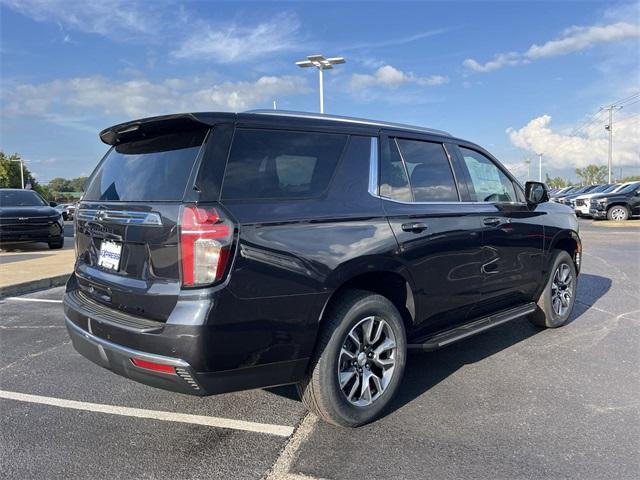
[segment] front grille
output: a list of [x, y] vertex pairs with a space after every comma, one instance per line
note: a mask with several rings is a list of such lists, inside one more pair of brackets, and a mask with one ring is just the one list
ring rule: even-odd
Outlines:
[[577, 206], [581, 206], [585, 205], [585, 200], [579, 199], [575, 201], [575, 205]]
[[93, 318], [101, 322], [110, 323], [118, 327], [137, 331], [142, 333], [146, 332], [150, 332], [162, 329], [164, 323], [132, 315], [112, 309], [93, 300], [83, 293], [77, 290], [68, 293], [65, 297], [65, 301], [69, 307], [91, 318]]

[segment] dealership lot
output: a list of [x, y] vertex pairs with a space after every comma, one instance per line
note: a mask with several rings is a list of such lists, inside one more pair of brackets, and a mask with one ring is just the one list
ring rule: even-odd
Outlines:
[[321, 478], [637, 478], [640, 473], [640, 376], [638, 366], [640, 355], [640, 299], [640, 230], [634, 226], [606, 228], [581, 220], [584, 256], [574, 320], [562, 329], [541, 331], [522, 319], [437, 352], [411, 355], [400, 395], [390, 413], [380, 421], [354, 431], [327, 426], [306, 415], [291, 386], [203, 398], [185, 396], [157, 390], [123, 379], [85, 360], [72, 349], [64, 327], [61, 302], [62, 287], [0, 302], [0, 475], [4, 478], [68, 477], [77, 478], [258, 478], [270, 474], [283, 478], [302, 475]]

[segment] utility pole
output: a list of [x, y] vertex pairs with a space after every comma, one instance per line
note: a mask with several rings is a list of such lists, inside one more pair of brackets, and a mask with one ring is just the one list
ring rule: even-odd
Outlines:
[[600, 111], [601, 110], [608, 110], [609, 114], [609, 121], [608, 125], [605, 125], [605, 129], [608, 130], [609, 135], [608, 150], [608, 183], [612, 183], [612, 161], [613, 139], [613, 111], [622, 109], [624, 107], [612, 104], [607, 107], [601, 107]]

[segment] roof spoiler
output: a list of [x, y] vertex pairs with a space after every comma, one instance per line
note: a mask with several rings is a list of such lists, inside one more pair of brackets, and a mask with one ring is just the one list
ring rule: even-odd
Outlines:
[[115, 125], [101, 131], [99, 135], [101, 140], [106, 144], [111, 145], [115, 145], [140, 139], [153, 137], [168, 133], [173, 133], [181, 131], [196, 130], [211, 127], [224, 116], [228, 116], [230, 114], [188, 113], [169, 115], [145, 118]]

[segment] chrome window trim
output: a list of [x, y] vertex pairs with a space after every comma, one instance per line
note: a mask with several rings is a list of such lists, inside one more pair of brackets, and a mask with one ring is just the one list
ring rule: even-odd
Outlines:
[[378, 191], [379, 178], [378, 167], [379, 169], [378, 150], [378, 137], [371, 137], [370, 148], [369, 176], [368, 191], [372, 196], [377, 197], [379, 190]]
[[98, 221], [108, 223], [131, 225], [162, 226], [162, 220], [160, 214], [153, 212], [127, 211], [100, 209], [92, 209], [82, 208], [77, 211], [76, 216], [78, 220], [91, 221]]

